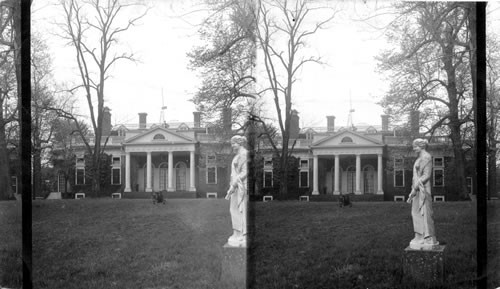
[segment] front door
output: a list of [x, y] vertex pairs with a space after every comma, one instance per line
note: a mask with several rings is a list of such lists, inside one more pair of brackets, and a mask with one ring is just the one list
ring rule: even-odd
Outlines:
[[356, 175], [355, 168], [351, 166], [347, 169], [347, 193], [353, 193], [355, 192], [356, 184], [355, 185], [356, 179]]
[[160, 191], [167, 190], [168, 184], [168, 163], [161, 163], [159, 166], [159, 187]]
[[187, 169], [187, 165], [183, 162], [179, 162], [176, 166], [176, 190], [180, 191], [185, 190], [187, 190], [186, 182], [186, 178], [187, 174], [186, 173]]
[[366, 194], [374, 194], [375, 192], [375, 171], [373, 167], [372, 166], [368, 166], [364, 168], [363, 172], [364, 192]]

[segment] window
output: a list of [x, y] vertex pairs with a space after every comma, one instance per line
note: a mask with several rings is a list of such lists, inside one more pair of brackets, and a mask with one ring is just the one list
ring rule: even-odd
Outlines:
[[78, 157], [76, 161], [77, 166], [79, 164], [85, 165], [84, 164], [85, 162], [83, 157]]
[[309, 187], [309, 171], [300, 171], [299, 183], [299, 187]]
[[433, 167], [444, 167], [444, 164], [443, 157], [437, 157], [433, 158]]
[[85, 184], [85, 169], [83, 168], [76, 168], [76, 173], [75, 171], [76, 176], [75, 179], [75, 183], [76, 185], [80, 185]]
[[377, 130], [373, 127], [371, 126], [367, 128], [366, 132], [369, 134], [376, 134], [377, 132]]
[[434, 157], [433, 160], [433, 179], [434, 181], [433, 186], [436, 187], [443, 187], [444, 185], [444, 158], [442, 157]]
[[111, 179], [111, 184], [114, 185], [120, 185], [121, 183], [121, 157], [119, 156], [113, 156], [112, 159]]
[[12, 192], [16, 194], [18, 193], [17, 188], [17, 176], [11, 176], [11, 184]]
[[466, 185], [468, 189], [470, 195], [471, 194], [473, 193], [473, 182], [472, 177], [466, 177]]
[[216, 181], [217, 178], [216, 177], [217, 174], [216, 171], [216, 167], [208, 167], [207, 170], [207, 184], [214, 184], [218, 183]]
[[434, 178], [434, 187], [443, 187], [444, 185], [444, 169], [440, 168], [435, 168], [433, 174], [434, 172], [433, 180]]
[[263, 187], [267, 188], [269, 187], [273, 187], [273, 162], [272, 158], [268, 157], [264, 159], [264, 172]]
[[112, 172], [111, 183], [113, 185], [120, 185], [121, 183], [121, 169], [119, 168], [112, 168]]
[[404, 187], [404, 170], [400, 169], [394, 171], [394, 186], [397, 187]]
[[300, 169], [309, 169], [309, 160], [307, 159], [300, 159]]
[[155, 140], [165, 140], [165, 136], [161, 134], [157, 134], [152, 138]]
[[352, 138], [348, 137], [344, 137], [343, 139], [342, 137], [341, 143], [353, 143], [353, 142]]
[[309, 187], [309, 159], [300, 159], [300, 163], [299, 182], [299, 187]]
[[399, 157], [395, 157], [397, 158], [394, 158], [394, 187], [404, 187], [405, 185], [405, 177], [404, 162], [404, 158]]
[[209, 184], [217, 184], [217, 170], [216, 155], [214, 154], [208, 154], [206, 160], [206, 168], [207, 166], [206, 175], [206, 183]]
[[271, 170], [268, 170], [264, 171], [264, 188], [273, 187], [273, 171]]

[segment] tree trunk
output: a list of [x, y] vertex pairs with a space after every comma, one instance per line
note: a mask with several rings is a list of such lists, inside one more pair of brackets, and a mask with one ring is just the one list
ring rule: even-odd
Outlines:
[[41, 196], [42, 177], [41, 176], [41, 159], [40, 150], [36, 147], [33, 156], [33, 184], [32, 191], [33, 193], [32, 196], [34, 200], [37, 196]]
[[[10, 180], [10, 167], [9, 156], [7, 150], [7, 144], [5, 134], [5, 125], [3, 119], [3, 111], [0, 115], [0, 174], [0, 200], [6, 200], [12, 198], [12, 194]], [[2, 107], [3, 109], [3, 104]]]
[[447, 92], [450, 105], [449, 106], [449, 120], [450, 136], [452, 143], [455, 161], [455, 181], [457, 184], [458, 193], [459, 198], [464, 200], [469, 199], [465, 179], [465, 159], [464, 152], [462, 147], [463, 145], [461, 133], [461, 124], [459, 116], [459, 104], [456, 80], [456, 70], [453, 64], [454, 47], [453, 43], [453, 39], [447, 37], [446, 42], [443, 46], [443, 67], [447, 75]]

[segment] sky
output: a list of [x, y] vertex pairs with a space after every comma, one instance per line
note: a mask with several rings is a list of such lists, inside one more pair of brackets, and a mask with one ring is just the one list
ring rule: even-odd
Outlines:
[[[134, 62], [122, 61], [113, 66], [112, 77], [106, 84], [105, 100], [112, 113], [112, 124], [138, 124], [138, 113], [148, 112], [148, 122], [159, 122], [162, 106], [166, 106], [164, 117], [166, 121], [192, 122], [195, 106], [190, 100], [195, 94], [201, 82], [198, 72], [189, 69], [186, 53], [202, 43], [197, 33], [200, 21], [206, 16], [206, 11], [200, 11], [194, 0], [189, 1], [175, 0], [143, 0], [144, 4], [151, 7], [146, 16], [137, 25], [120, 35], [119, 51], [133, 51], [138, 61]], [[360, 19], [380, 12], [389, 2], [375, 1], [330, 1], [329, 6], [340, 10], [326, 28], [307, 38], [307, 47], [303, 51], [304, 55], [319, 56], [325, 64], [309, 63], [301, 70], [294, 88], [294, 108], [299, 111], [301, 127], [326, 127], [326, 115], [336, 115], [336, 126], [346, 126], [350, 109], [354, 109], [352, 116], [354, 124], [366, 123], [380, 126], [383, 110], [377, 103], [388, 89], [389, 81], [376, 71], [377, 63], [374, 57], [389, 47], [381, 29], [375, 29]], [[67, 45], [59, 36], [61, 29], [55, 23], [63, 20], [61, 6], [48, 1], [34, 1], [32, 20], [32, 30], [41, 33], [51, 50], [54, 79], [69, 86], [79, 82], [73, 47]], [[392, 18], [391, 14], [369, 20], [370, 25], [381, 26]], [[88, 114], [86, 103], [80, 102], [79, 109], [80, 114]], [[310, 24], [324, 16], [320, 14], [309, 18]], [[269, 101], [268, 112], [274, 118], [274, 109]], [[138, 15], [139, 11], [130, 9], [127, 13]]]

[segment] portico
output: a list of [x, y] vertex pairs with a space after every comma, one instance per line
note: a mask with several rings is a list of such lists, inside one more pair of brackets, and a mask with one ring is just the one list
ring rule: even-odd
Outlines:
[[195, 153], [196, 145], [195, 140], [160, 127], [140, 135], [135, 136], [125, 141], [124, 145], [125, 155], [125, 185], [124, 192], [141, 191], [148, 192], [165, 190], [170, 192], [177, 191], [185, 191], [196, 192], [195, 173]]
[[383, 145], [376, 140], [368, 138], [351, 131], [344, 131], [327, 138], [315, 142], [311, 147], [313, 158], [313, 195], [319, 195], [321, 190], [326, 190], [327, 193], [332, 193], [337, 195], [343, 193], [365, 194], [369, 193], [374, 194], [383, 194]]

